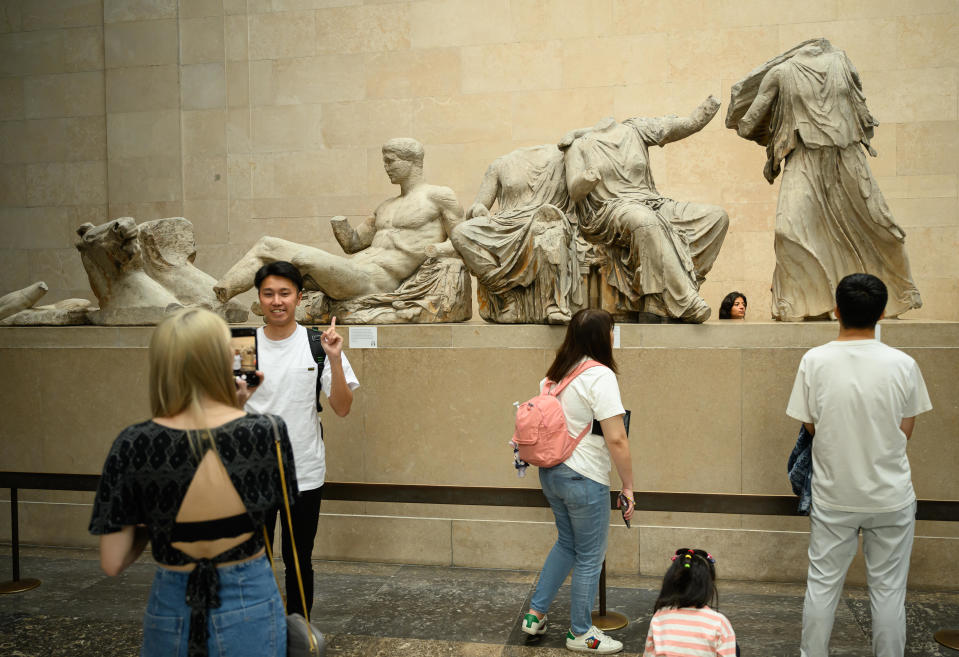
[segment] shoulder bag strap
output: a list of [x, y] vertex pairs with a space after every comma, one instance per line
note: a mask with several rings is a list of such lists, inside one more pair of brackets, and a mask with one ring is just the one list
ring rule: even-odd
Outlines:
[[320, 401], [321, 383], [322, 374], [326, 357], [326, 354], [322, 347], [321, 341], [322, 337], [322, 332], [313, 327], [307, 327], [307, 333], [309, 345], [312, 357], [317, 365], [316, 394], [316, 411], [320, 413], [323, 409]]
[[549, 394], [554, 396], [558, 396], [576, 377], [584, 371], [593, 367], [603, 365], [596, 360], [588, 359], [575, 368], [554, 387], [550, 390], [548, 387], [550, 382], [548, 380], [544, 386], [546, 389], [544, 394]]

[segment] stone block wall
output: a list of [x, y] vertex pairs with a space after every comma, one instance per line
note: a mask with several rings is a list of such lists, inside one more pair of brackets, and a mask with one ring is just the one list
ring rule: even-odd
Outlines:
[[[127, 215], [143, 220], [183, 214], [195, 223], [199, 245], [198, 266], [218, 277], [261, 235], [269, 234], [337, 250], [327, 219], [341, 213], [359, 221], [395, 191], [382, 171], [379, 146], [391, 136], [413, 136], [425, 143], [427, 180], [453, 187], [465, 207], [471, 203], [488, 163], [516, 147], [556, 141], [568, 130], [603, 118], [690, 112], [710, 92], [727, 102], [731, 85], [751, 69], [806, 38], [825, 36], [847, 51], [861, 74], [870, 109], [880, 122], [870, 164], [896, 218], [905, 229], [914, 275], [926, 305], [910, 318], [959, 320], [959, 157], [959, 7], [951, 0], [643, 0], [419, 0], [392, 2], [352, 0], [4, 0], [0, 10], [0, 294], [44, 279], [52, 288], [46, 300], [91, 294], [72, 242], [76, 225]], [[734, 287], [750, 298], [750, 320], [768, 318], [777, 186], [763, 180], [764, 150], [723, 127], [724, 109], [699, 135], [651, 152], [660, 191], [678, 199], [716, 203], [726, 208], [732, 220], [728, 238], [702, 293], [714, 307]]]

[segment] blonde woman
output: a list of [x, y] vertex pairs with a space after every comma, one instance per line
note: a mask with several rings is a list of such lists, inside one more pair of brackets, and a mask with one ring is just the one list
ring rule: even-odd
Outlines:
[[[263, 525], [266, 515], [283, 501], [271, 417], [240, 411], [229, 343], [229, 331], [224, 321], [209, 310], [190, 308], [166, 317], [156, 328], [150, 344], [150, 396], [153, 419], [125, 428], [114, 442], [105, 463], [90, 523], [90, 532], [100, 536], [101, 567], [108, 575], [118, 575], [139, 557], [149, 539], [158, 565], [144, 619], [143, 657], [178, 655], [280, 656], [286, 654], [285, 610], [264, 551]], [[276, 417], [289, 495], [292, 500], [297, 490], [291, 449], [283, 422]]]

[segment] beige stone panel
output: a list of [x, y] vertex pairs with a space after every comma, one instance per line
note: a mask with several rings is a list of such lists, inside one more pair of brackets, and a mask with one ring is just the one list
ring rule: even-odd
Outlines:
[[787, 416], [785, 411], [799, 362], [806, 349], [745, 349], [742, 353], [742, 410], [743, 492], [751, 494], [790, 494], [791, 490], [786, 474], [785, 464], [798, 436], [799, 422]]
[[609, 0], [511, 0], [509, 7], [513, 38], [517, 41], [538, 41], [548, 38], [571, 38], [603, 36], [611, 33], [614, 24], [613, 15]]
[[938, 68], [888, 71], [875, 71], [869, 74], [866, 84], [867, 99], [871, 112], [880, 122], [891, 123], [903, 123], [925, 121], [957, 120], [957, 82], [955, 72], [947, 69]]
[[459, 94], [461, 89], [461, 48], [438, 48], [431, 49], [370, 53], [365, 56], [366, 94], [367, 98], [390, 97], [450, 96]]
[[464, 47], [461, 52], [462, 68], [462, 91], [466, 94], [545, 89], [558, 89], [562, 83], [562, 44], [557, 40], [524, 43], [484, 45]]
[[62, 161], [66, 156], [65, 147], [66, 119], [39, 119], [37, 120], [0, 122], [0, 144], [4, 144], [0, 151], [0, 162], [11, 163]]
[[[98, 546], [99, 538], [88, 533], [87, 529], [92, 509], [90, 505], [57, 504], [20, 502], [19, 510], [20, 540], [25, 544], [88, 547], [93, 548]], [[5, 501], [3, 515], [7, 516], [9, 505]], [[5, 530], [9, 532], [9, 519]]]
[[[205, 245], [198, 253], [194, 264], [203, 271], [208, 273], [215, 278], [221, 277], [241, 258], [252, 244], [237, 245], [225, 244]], [[242, 307], [247, 308], [257, 299], [253, 290], [237, 296], [233, 299]]]
[[142, 21], [154, 19], [173, 18], [177, 17], [177, 0], [103, 0], [103, 19], [105, 23], [136, 21]]
[[250, 104], [250, 62], [243, 61], [239, 62], [226, 62], [226, 81], [227, 107], [248, 107]]
[[[32, 273], [36, 280], [43, 280], [50, 286], [50, 290], [41, 303], [49, 303], [48, 298], [52, 298], [52, 294], [62, 291], [79, 288], [84, 290], [82, 294], [76, 295], [70, 294], [63, 297], [78, 296], [94, 300], [95, 298], [89, 286], [88, 279], [78, 252], [70, 244], [69, 248], [46, 249], [29, 251], [29, 265]], [[97, 222], [103, 223], [105, 216]], [[104, 211], [106, 206], [100, 206]], [[74, 226], [80, 226], [81, 221]]]
[[104, 77], [101, 71], [69, 74], [32, 77], [23, 79], [23, 98], [25, 118], [48, 118], [68, 116], [86, 116], [103, 114], [104, 108]]
[[[472, 205], [476, 192], [489, 165], [497, 158], [513, 150], [513, 142], [496, 140], [465, 144], [440, 144], [427, 146], [424, 164], [424, 175], [428, 181], [453, 188], [461, 205], [466, 208]], [[381, 152], [376, 152], [375, 160], [371, 157], [369, 164], [371, 178], [388, 192], [395, 194], [397, 187], [390, 185], [383, 171]]]
[[230, 244], [244, 245], [237, 257], [241, 256], [261, 237], [267, 235], [319, 247], [327, 246], [327, 250], [332, 253], [337, 253], [331, 245], [319, 244], [322, 232], [325, 237], [324, 226], [317, 217], [243, 218], [234, 218], [231, 214], [230, 225]]
[[111, 113], [149, 111], [180, 108], [180, 84], [178, 67], [172, 64], [163, 66], [144, 66], [106, 70], [106, 111]]
[[179, 15], [181, 19], [209, 17], [216, 16], [222, 16], [224, 12], [223, 4], [223, 0], [190, 0], [189, 2], [180, 4], [179, 9]]
[[227, 200], [227, 195], [227, 163], [225, 155], [215, 156], [188, 156], [183, 157], [183, 200]]
[[104, 161], [93, 162], [55, 163], [28, 165], [26, 170], [27, 204], [33, 206], [92, 204], [106, 203], [106, 167]]
[[253, 109], [253, 152], [261, 152], [315, 150], [324, 147], [321, 127], [324, 113], [321, 105], [291, 105], [287, 106], [271, 106]]
[[952, 66], [959, 66], [959, 12], [954, 11], [948, 14], [913, 16], [904, 16], [897, 19], [898, 32], [896, 68], [930, 68]]
[[665, 81], [668, 77], [667, 53], [671, 47], [665, 34], [642, 34], [644, 35], [564, 40], [562, 46], [562, 88], [618, 86], [648, 81]]
[[718, 20], [724, 25], [735, 26], [806, 24], [816, 20], [833, 20], [836, 15], [836, 3], [832, 0], [814, 0], [802, 3], [780, 2], [767, 2], [763, 0], [721, 0]]
[[883, 195], [892, 206], [892, 199], [914, 199], [949, 198], [959, 195], [959, 177], [951, 174], [942, 174], [938, 175], [900, 176], [891, 176], [877, 177], [876, 181], [882, 191]]
[[950, 590], [955, 589], [959, 583], [959, 570], [941, 567], [943, 562], [954, 559], [959, 555], [959, 539], [953, 538], [930, 538], [917, 536], [913, 546], [910, 564], [908, 587]]
[[717, 573], [721, 579], [737, 579], [759, 581], [801, 581], [805, 579], [807, 567], [808, 532], [792, 532], [754, 531], [736, 529], [715, 529], [641, 526], [640, 531], [640, 572], [645, 575], [661, 575], [668, 566], [670, 556], [680, 547], [697, 547], [706, 549], [717, 558]]
[[959, 538], [959, 525], [953, 521], [926, 521], [918, 520], [916, 524], [915, 536], [934, 537], [944, 537]]
[[13, 207], [19, 207], [27, 205], [27, 198], [26, 175], [27, 168], [34, 165], [25, 165], [17, 164], [15, 165], [0, 165], [0, 206]]
[[[324, 55], [316, 57], [275, 61], [270, 69], [270, 79], [261, 81], [257, 75], [264, 70], [259, 67], [254, 68], [254, 101], [257, 106], [273, 104], [281, 105], [318, 103], [335, 101], [358, 100], [364, 97], [365, 78], [362, 55]], [[269, 86], [261, 88], [259, 84], [268, 82]]]
[[[896, 49], [896, 40], [899, 29], [895, 19], [874, 19], [870, 20], [821, 22], [780, 26], [780, 36], [778, 54], [815, 35], [827, 38], [837, 48], [844, 50], [857, 69], [862, 72], [891, 70], [904, 67], [897, 65]], [[863, 84], [867, 97], [873, 95], [870, 89], [870, 76], [863, 76]]]
[[105, 62], [107, 68], [129, 67], [174, 64], [178, 63], [178, 33], [176, 20], [153, 20], [147, 21], [111, 24], [106, 26], [104, 34], [105, 46]]
[[565, 332], [564, 327], [536, 325], [500, 325], [483, 322], [473, 324], [456, 324], [452, 325], [453, 347], [457, 349], [473, 349], [486, 348], [503, 349], [505, 344], [510, 349], [531, 349], [538, 350], [542, 357], [542, 362], [533, 361], [532, 375], [537, 383], [545, 374], [554, 353], [562, 343]]
[[[663, 512], [637, 511], [631, 524], [643, 526], [686, 527], [690, 526], [707, 528], [728, 529], [733, 529], [741, 527], [741, 520], [742, 516], [730, 514], [683, 512]], [[637, 483], [638, 488], [643, 486]]]
[[897, 147], [898, 141], [898, 127], [895, 123], [878, 127], [874, 138], [871, 143], [878, 157], [867, 156], [866, 161], [874, 176], [880, 177], [887, 176], [902, 175], [902, 172], [897, 171], [898, 163]]
[[888, 203], [897, 223], [907, 231], [907, 245], [909, 233], [908, 229], [915, 227], [919, 228], [930, 227], [954, 226], [959, 225], [959, 200], [955, 197], [944, 197], [940, 198], [914, 198], [888, 199]]
[[183, 215], [193, 223], [199, 252], [215, 244], [226, 244], [229, 240], [229, 227], [228, 202], [224, 200], [184, 200], [183, 205]]
[[223, 9], [225, 14], [228, 15], [246, 14], [251, 10], [250, 3], [246, 0], [223, 0]]
[[464, 143], [491, 140], [502, 140], [510, 135], [511, 96], [507, 94], [475, 94], [468, 96], [461, 96], [445, 98], [424, 98], [416, 100], [413, 109], [413, 137], [427, 144], [434, 143]]
[[837, 5], [837, 19], [857, 19], [881, 17], [910, 16], [908, 15], [952, 13], [956, 8], [953, 0], [921, 0], [904, 3], [899, 0], [847, 0]]
[[224, 34], [223, 39], [225, 51], [225, 58], [227, 62], [238, 61], [247, 61], [249, 57], [249, 18], [246, 14], [237, 16], [226, 16], [224, 19]]
[[775, 226], [775, 222], [777, 203], [725, 203], [721, 204], [730, 217], [730, 231], [757, 232], [772, 232]]
[[18, 77], [16, 78], [4, 78], [0, 79], [0, 121], [16, 120], [25, 118], [24, 78]]
[[[684, 492], [737, 493], [741, 490], [740, 390], [741, 354], [734, 350], [624, 350], [616, 356], [621, 372], [621, 393], [624, 407], [631, 410], [634, 424], [630, 438], [634, 472], [643, 489]], [[685, 467], [690, 453], [710, 453], [711, 468], [707, 469]], [[689, 400], [684, 413], [662, 413], [664, 400]], [[717, 387], [715, 381], [723, 381], [724, 385]], [[683, 449], [676, 448], [680, 440]]]
[[[637, 3], [630, 0], [612, 0], [612, 20], [613, 32], [617, 34], [632, 34], [653, 33], [695, 29], [711, 29], [718, 25], [722, 16], [721, 3], [710, 0], [647, 0], [641, 3]], [[779, 21], [770, 21], [774, 24]]]
[[430, 1], [413, 3], [410, 8], [411, 48], [426, 48], [450, 46], [465, 46], [481, 44], [513, 41], [513, 36], [510, 32], [510, 13], [509, 4], [504, 0], [450, 0], [441, 2]]
[[670, 80], [700, 80], [711, 81], [716, 88], [706, 90], [716, 94], [719, 90], [719, 81], [724, 78], [738, 79], [777, 52], [778, 30], [777, 26], [759, 26], [719, 30], [712, 30], [692, 32], [678, 32], [670, 35], [668, 43], [668, 76]]
[[453, 565], [459, 567], [484, 568], [509, 568], [535, 571], [541, 569], [546, 557], [556, 540], [556, 525], [552, 522], [473, 521], [453, 520], [452, 525], [452, 547]]
[[63, 72], [64, 54], [63, 31], [44, 30], [35, 32], [24, 32], [0, 35], [0, 76], [17, 76], [53, 74]]
[[102, 19], [100, 0], [48, 0], [44, 2], [26, 2], [21, 5], [22, 30], [27, 31], [99, 25]]
[[959, 321], [959, 281], [947, 278], [925, 278], [919, 280], [917, 284], [921, 294], [924, 306], [920, 309], [911, 311], [906, 316], [910, 319], [931, 319], [951, 321]]
[[331, 149], [322, 151], [295, 153], [280, 153], [275, 155], [275, 188], [277, 196], [315, 196], [329, 194], [356, 194], [365, 192], [363, 173], [366, 169], [366, 152], [362, 149]]
[[260, 14], [249, 16], [249, 59], [276, 59], [303, 57], [309, 57], [316, 54], [315, 27], [315, 12], [306, 11]]
[[85, 117], [72, 118], [64, 120], [65, 161], [106, 160], [106, 134], [105, 117], [101, 115]]
[[934, 174], [950, 174], [959, 173], [959, 159], [954, 156], [959, 145], [959, 124], [955, 121], [928, 122], [900, 124], [896, 126], [896, 140], [897, 148], [896, 155], [897, 165], [896, 174], [901, 175]]
[[180, 155], [180, 135], [179, 112], [174, 110], [158, 110], [146, 112], [112, 113], [107, 115], [108, 154], [110, 159], [156, 156], [170, 157]]
[[227, 123], [227, 111], [222, 109], [210, 109], [206, 110], [181, 111], [181, 128], [183, 136], [183, 149], [184, 155], [199, 155], [222, 154], [227, 152], [227, 139], [226, 135]]
[[0, 11], [0, 33], [17, 32], [22, 29], [22, 9], [20, 1], [15, 3], [6, 3], [3, 7], [3, 11]]
[[777, 203], [781, 178], [777, 178], [773, 184], [769, 184], [762, 176], [762, 169], [765, 159], [764, 150], [759, 149], [755, 162], [755, 170], [751, 169], [751, 172], [759, 175], [749, 175], [747, 179], [738, 179], [723, 186], [722, 202], [732, 204], [756, 203], [760, 204]]
[[370, 147], [380, 146], [391, 138], [412, 134], [413, 101], [409, 99], [378, 99], [357, 102], [325, 104], [323, 108], [322, 132], [323, 142], [329, 146], [343, 146], [360, 145]]
[[372, 516], [352, 516], [323, 514], [321, 521], [327, 530], [318, 534], [314, 548], [314, 556], [325, 559], [395, 563], [416, 563], [430, 565], [451, 565], [451, 533], [449, 520], [380, 517]]
[[64, 47], [64, 60], [63, 69], [68, 72], [91, 71], [98, 71], [104, 69], [104, 31], [102, 27], [90, 27], [86, 28], [75, 28], [63, 31]]
[[406, 3], [384, 5], [368, 5], [322, 9], [318, 10], [315, 15], [317, 52], [336, 53], [406, 50], [410, 48], [410, 6]]
[[[733, 132], [728, 131], [702, 131], [680, 141], [667, 144], [661, 151], [662, 165], [652, 168], [659, 184], [666, 184], [674, 180], [687, 184], [694, 183], [716, 183], [716, 171], [754, 171], [761, 176], [762, 164], [765, 159], [765, 151], [749, 141], [737, 138]], [[659, 147], [650, 148], [651, 153], [659, 153]]]
[[907, 242], [912, 272], [916, 279], [943, 277], [959, 277], [959, 260], [955, 255], [959, 246], [959, 225], [923, 228], [913, 228], [909, 233]]
[[[742, 515], [742, 528], [746, 529], [795, 532], [808, 532], [810, 527], [809, 516], [772, 516], [750, 515]], [[797, 509], [798, 507], [798, 496], [797, 499]]]
[[[723, 99], [721, 88], [712, 88], [700, 80], [683, 80], [681, 81], [658, 81], [615, 87], [614, 92], [614, 102], [613, 115], [619, 120], [635, 117], [657, 117], [671, 115], [687, 116], [705, 100], [710, 93]], [[725, 130], [723, 123], [723, 109], [702, 130]]]
[[253, 172], [255, 164], [252, 154], [231, 154], [227, 156], [227, 180], [228, 198], [232, 200], [239, 199], [252, 199]]
[[[251, 103], [255, 106], [271, 105], [276, 104], [274, 76], [274, 70], [276, 63], [270, 60], [247, 61], [249, 69], [249, 85], [251, 89]], [[285, 104], [297, 104], [297, 100], [288, 100]], [[304, 83], [308, 76], [303, 75]]]
[[[4, 394], [9, 416], [0, 432], [0, 458], [6, 471], [42, 471], [44, 467], [42, 447], [42, 441], [23, 438], [36, 435], [37, 411], [41, 406], [42, 394], [42, 382], [36, 375], [36, 369], [42, 356], [33, 349], [0, 349], [0, 366], [6, 374], [5, 389], [17, 394]], [[3, 290], [4, 294], [12, 290], [7, 288], [5, 278]]]
[[[111, 209], [114, 203], [135, 203], [173, 201], [181, 200], [180, 160], [178, 155], [154, 155], [146, 157], [111, 157], [108, 167], [109, 195]], [[139, 222], [147, 219], [139, 215], [134, 215]]]
[[743, 232], [742, 237], [742, 247], [744, 255], [741, 276], [747, 280], [756, 280], [771, 281], [776, 262], [774, 246], [774, 235], [769, 232]]
[[181, 64], [192, 64], [214, 62], [223, 62], [225, 53], [224, 46], [224, 20], [220, 15], [202, 18], [180, 19], [180, 50]]
[[233, 155], [252, 152], [252, 111], [248, 108], [232, 108], [227, 111], [226, 133], [227, 147], [227, 152]]
[[959, 369], [959, 350], [952, 348], [905, 349], [916, 360], [925, 381], [933, 409], [919, 416], [907, 450], [912, 471], [912, 481], [919, 499], [959, 499], [959, 480], [955, 475], [955, 464], [959, 462], [959, 446], [955, 440], [950, 438], [959, 420], [959, 412], [952, 389], [954, 385], [955, 374]]
[[[959, 326], [951, 320], [946, 322], [920, 321], [914, 318], [900, 319], [885, 320], [881, 321], [882, 333], [882, 342], [898, 348], [938, 347], [959, 343], [956, 332]], [[929, 279], [933, 281], [938, 279]]]
[[186, 66], [182, 66], [180, 70], [180, 83], [181, 105], [183, 109], [206, 109], [222, 107], [226, 106], [226, 79], [224, 63], [207, 63]]
[[[4, 294], [27, 287], [36, 281], [32, 278], [28, 257], [29, 252], [21, 249], [9, 248], [5, 242], [0, 249], [0, 281], [3, 281], [3, 290]], [[0, 213], [2, 213], [2, 206], [0, 206]]]
[[170, 201], [116, 202], [110, 201], [108, 216], [113, 217], [131, 216], [136, 218], [139, 223], [155, 219], [170, 217], [183, 216], [183, 201], [178, 199]]

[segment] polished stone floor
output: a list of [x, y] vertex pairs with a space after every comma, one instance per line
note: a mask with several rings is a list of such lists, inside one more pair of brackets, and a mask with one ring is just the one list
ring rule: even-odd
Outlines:
[[[529, 572], [317, 561], [315, 623], [328, 635], [328, 657], [449, 656], [476, 657], [552, 657], [569, 654], [564, 647], [565, 622], [568, 618], [568, 589], [562, 589], [549, 615], [557, 621], [541, 640], [531, 642], [519, 629], [519, 616], [527, 607], [537, 573]], [[41, 587], [24, 593], [0, 596], [0, 655], [15, 657], [111, 657], [137, 654], [140, 638], [140, 617], [145, 606], [154, 568], [146, 556], [117, 578], [108, 578], [100, 571], [95, 551], [25, 548], [21, 551], [21, 576], [41, 579]], [[744, 656], [784, 657], [798, 655], [803, 587], [797, 584], [720, 581], [720, 609], [730, 618]], [[959, 591], [933, 592], [910, 592], [907, 601], [908, 642], [906, 654], [912, 657], [959, 657], [959, 652], [935, 644], [932, 633], [943, 627], [959, 628]], [[610, 634], [625, 643], [624, 655], [641, 655], [658, 581], [654, 577], [611, 577], [608, 583], [608, 608], [629, 617], [628, 627]], [[831, 648], [833, 656], [868, 657], [870, 624], [867, 593], [861, 589], [847, 588], [837, 613]], [[0, 546], [0, 579], [10, 578], [11, 562], [9, 546]]]

